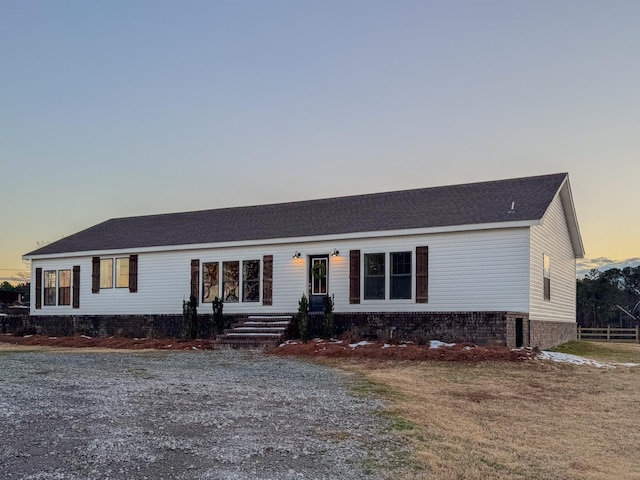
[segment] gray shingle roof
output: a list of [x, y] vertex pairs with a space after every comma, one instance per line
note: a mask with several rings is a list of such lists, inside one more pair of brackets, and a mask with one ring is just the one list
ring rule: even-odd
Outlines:
[[[529, 221], [541, 219], [566, 177], [566, 173], [448, 186], [285, 203], [111, 219], [36, 250], [26, 255], [41, 255], [90, 251], [130, 249], [152, 247], [314, 236], [349, 233], [505, 222]], [[511, 203], [515, 201], [515, 212], [509, 213]]]

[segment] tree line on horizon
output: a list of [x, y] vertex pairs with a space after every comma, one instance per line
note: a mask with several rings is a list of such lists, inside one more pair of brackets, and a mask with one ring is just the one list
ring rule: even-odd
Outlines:
[[635, 267], [613, 268], [602, 271], [593, 269], [582, 279], [577, 279], [576, 306], [577, 325], [584, 327], [604, 327], [608, 326], [625, 327], [635, 327], [640, 325], [640, 266]]

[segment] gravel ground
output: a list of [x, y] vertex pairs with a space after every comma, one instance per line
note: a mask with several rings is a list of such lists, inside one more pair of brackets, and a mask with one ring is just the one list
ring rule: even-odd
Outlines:
[[400, 472], [394, 470], [406, 455], [406, 448], [389, 429], [389, 421], [376, 414], [383, 406], [379, 400], [353, 395], [351, 388], [355, 380], [340, 372], [304, 362], [267, 356], [257, 352], [212, 351], [208, 352], [82, 353], [0, 352], [0, 474], [1, 478], [48, 479], [328, 479], [397, 478]]

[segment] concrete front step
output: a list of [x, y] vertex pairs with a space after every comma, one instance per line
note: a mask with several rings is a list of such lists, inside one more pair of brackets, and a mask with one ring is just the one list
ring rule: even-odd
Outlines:
[[223, 348], [262, 348], [278, 345], [283, 339], [288, 326], [292, 320], [292, 316], [254, 316], [247, 316], [247, 320], [241, 321], [228, 330], [222, 335], [216, 337], [216, 346]]
[[281, 326], [285, 327], [289, 325], [291, 323], [288, 321], [256, 321], [250, 320], [252, 321], [243, 321], [238, 324], [241, 326], [263, 326], [267, 327], [276, 326]]
[[229, 330], [224, 333], [250, 333], [254, 332], [259, 333], [268, 333], [283, 334], [287, 331], [285, 326], [279, 327], [274, 327], [246, 326], [242, 325]]
[[272, 333], [264, 332], [266, 333], [258, 332], [239, 332], [231, 331], [233, 332], [226, 333], [223, 337], [230, 338], [254, 338], [252, 337], [261, 338], [281, 338], [282, 334], [278, 333]]

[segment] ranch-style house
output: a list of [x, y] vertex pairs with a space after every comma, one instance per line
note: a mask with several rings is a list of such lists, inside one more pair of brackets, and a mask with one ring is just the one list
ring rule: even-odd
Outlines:
[[24, 258], [32, 260], [31, 319], [47, 331], [46, 325], [132, 322], [147, 325], [182, 316], [183, 301], [193, 295], [198, 299], [198, 314], [211, 315], [213, 300], [218, 296], [223, 302], [225, 315], [240, 319], [252, 315], [295, 315], [302, 295], [308, 296], [312, 312], [321, 310], [325, 296], [333, 297], [336, 324], [342, 329], [356, 329], [364, 335], [382, 338], [417, 338], [496, 345], [549, 347], [576, 338], [576, 261], [584, 252], [567, 173], [540, 176], [286, 203], [112, 219], [28, 253]]

